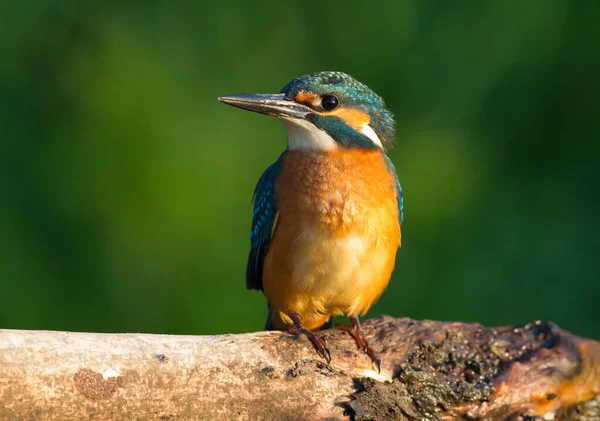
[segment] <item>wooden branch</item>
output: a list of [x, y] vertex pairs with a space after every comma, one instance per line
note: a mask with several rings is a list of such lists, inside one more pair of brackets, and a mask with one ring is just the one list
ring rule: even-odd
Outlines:
[[356, 349], [353, 340], [345, 333], [334, 329], [322, 332], [332, 352], [332, 363], [328, 366], [318, 357], [306, 338], [275, 332], [212, 336], [180, 336], [133, 334], [109, 334], [0, 330], [0, 420], [7, 420], [268, 420], [416, 420], [429, 419], [452, 420], [600, 420], [600, 343], [571, 335], [550, 323], [536, 322], [517, 327], [483, 328], [479, 325], [395, 319], [386, 316], [363, 323], [368, 340], [383, 359], [382, 374], [375, 374], [368, 358]]

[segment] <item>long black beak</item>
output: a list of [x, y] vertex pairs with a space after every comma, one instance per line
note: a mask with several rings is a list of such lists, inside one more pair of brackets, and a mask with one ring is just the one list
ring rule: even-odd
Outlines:
[[309, 107], [298, 103], [288, 98], [283, 94], [239, 94], [220, 97], [218, 98], [221, 102], [243, 109], [263, 114], [275, 116], [283, 118], [303, 118], [312, 111]]

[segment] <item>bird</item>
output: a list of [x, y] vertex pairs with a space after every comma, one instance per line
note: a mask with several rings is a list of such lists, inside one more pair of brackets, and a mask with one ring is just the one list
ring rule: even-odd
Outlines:
[[401, 245], [401, 230], [404, 214], [403, 192], [395, 167], [387, 153], [395, 138], [395, 120], [382, 98], [365, 85], [344, 72], [324, 71], [300, 76], [287, 83], [278, 94], [241, 94], [218, 97], [221, 102], [238, 108], [276, 117], [281, 121], [287, 134], [287, 147], [275, 162], [267, 168], [259, 179], [253, 195], [253, 211], [250, 238], [251, 243], [246, 272], [246, 287], [251, 290], [262, 290], [268, 302], [268, 317], [265, 330], [288, 330], [291, 334], [305, 334], [321, 357], [331, 363], [331, 353], [324, 338], [313, 332], [331, 326], [332, 316], [348, 316], [351, 323], [335, 325], [353, 337], [358, 347], [368, 355], [377, 370], [381, 372], [381, 360], [366, 340], [359, 320], [381, 296], [388, 284], [394, 269], [397, 251]]

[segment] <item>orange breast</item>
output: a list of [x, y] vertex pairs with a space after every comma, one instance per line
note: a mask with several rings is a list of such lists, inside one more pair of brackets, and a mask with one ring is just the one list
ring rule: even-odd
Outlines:
[[379, 297], [389, 282], [401, 236], [398, 220], [398, 209], [394, 177], [389, 171], [380, 150], [339, 149], [325, 152], [287, 151], [276, 186], [276, 194], [279, 213], [264, 266], [263, 289], [273, 310], [275, 327], [281, 329], [292, 322], [285, 313], [291, 311], [297, 312], [308, 329], [318, 328], [332, 315], [342, 314], [351, 315], [364, 314]]

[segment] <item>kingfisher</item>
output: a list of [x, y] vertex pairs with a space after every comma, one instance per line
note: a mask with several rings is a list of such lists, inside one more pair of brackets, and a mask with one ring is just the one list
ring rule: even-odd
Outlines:
[[244, 94], [224, 96], [218, 100], [235, 107], [279, 118], [287, 133], [287, 147], [275, 162], [264, 171], [256, 186], [253, 197], [253, 212], [250, 239], [251, 244], [246, 273], [246, 287], [252, 290], [262, 290], [268, 301], [268, 315], [266, 330], [286, 330], [295, 334], [304, 334], [312, 343], [319, 355], [329, 363], [331, 355], [324, 338], [313, 332], [331, 324], [332, 316], [344, 315], [349, 317], [350, 325], [338, 323], [337, 327], [347, 331], [380, 372], [381, 361], [365, 339], [359, 320], [380, 297], [388, 284], [394, 267], [396, 254], [401, 242], [401, 227], [403, 219], [403, 193], [395, 168], [387, 153], [395, 136], [395, 122], [383, 99], [366, 86], [346, 73], [327, 71], [304, 75], [291, 81], [277, 94]]

